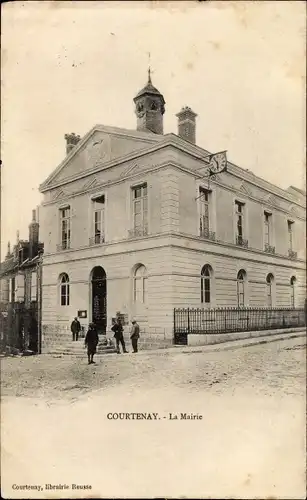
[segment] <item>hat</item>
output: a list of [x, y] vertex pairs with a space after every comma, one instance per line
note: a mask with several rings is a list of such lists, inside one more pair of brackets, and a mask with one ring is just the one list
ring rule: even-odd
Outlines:
[[134, 317], [131, 322], [133, 323], [131, 324], [136, 323], [136, 321]]

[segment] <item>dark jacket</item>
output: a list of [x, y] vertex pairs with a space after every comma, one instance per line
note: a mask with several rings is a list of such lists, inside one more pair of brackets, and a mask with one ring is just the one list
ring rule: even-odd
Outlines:
[[73, 320], [71, 324], [71, 332], [74, 333], [79, 333], [81, 329], [81, 325], [79, 321]]
[[138, 324], [136, 323], [132, 326], [130, 338], [138, 339], [140, 336], [139, 331], [140, 333], [140, 328]]
[[114, 337], [118, 339], [122, 337], [123, 337], [123, 326], [119, 323], [115, 323], [111, 329], [114, 333]]
[[89, 346], [88, 347], [96, 347], [99, 341], [98, 333], [97, 332], [96, 328], [89, 327], [85, 339], [85, 344]]

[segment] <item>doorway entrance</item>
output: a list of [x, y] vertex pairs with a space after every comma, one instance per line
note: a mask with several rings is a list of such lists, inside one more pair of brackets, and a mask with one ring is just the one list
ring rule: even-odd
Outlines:
[[95, 325], [99, 334], [106, 335], [107, 321], [107, 279], [105, 271], [101, 266], [96, 266], [92, 271], [92, 278], [91, 282], [92, 288], [92, 321]]

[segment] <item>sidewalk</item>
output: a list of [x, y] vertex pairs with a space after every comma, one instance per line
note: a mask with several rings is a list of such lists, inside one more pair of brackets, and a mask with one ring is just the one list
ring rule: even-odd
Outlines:
[[301, 328], [285, 329], [276, 331], [276, 335], [274, 331], [263, 331], [261, 336], [243, 339], [241, 340], [231, 340], [217, 344], [197, 346], [177, 346], [161, 349], [142, 350], [138, 352], [138, 355], [145, 354], [153, 354], [180, 353], [218, 352], [221, 351], [230, 350], [262, 344], [285, 340], [292, 338], [302, 337], [306, 337], [306, 329], [302, 326]]

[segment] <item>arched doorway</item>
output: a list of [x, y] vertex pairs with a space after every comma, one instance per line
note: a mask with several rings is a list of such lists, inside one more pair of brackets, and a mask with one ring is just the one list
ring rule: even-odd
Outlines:
[[92, 287], [92, 322], [94, 322], [96, 326], [98, 333], [104, 335], [106, 334], [107, 320], [107, 279], [105, 271], [101, 266], [96, 266], [92, 271], [91, 285]]

